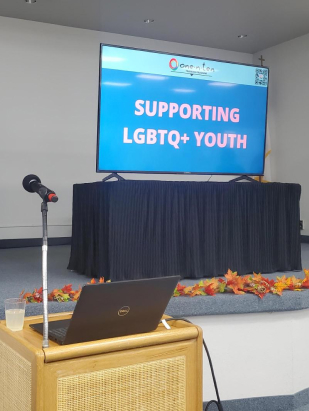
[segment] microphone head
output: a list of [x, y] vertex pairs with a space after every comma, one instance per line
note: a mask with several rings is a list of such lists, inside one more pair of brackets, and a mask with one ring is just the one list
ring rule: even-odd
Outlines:
[[41, 181], [39, 177], [35, 175], [29, 174], [31, 175], [27, 175], [23, 180], [22, 184], [25, 190], [31, 193], [35, 192], [34, 191], [31, 187], [31, 183], [35, 181], [35, 182], [40, 183], [41, 183]]

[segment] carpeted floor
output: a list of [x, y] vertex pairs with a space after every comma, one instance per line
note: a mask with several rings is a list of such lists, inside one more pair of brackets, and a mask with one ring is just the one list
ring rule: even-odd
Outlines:
[[[41, 274], [41, 247], [32, 247], [30, 248], [8, 249], [0, 249], [0, 319], [4, 319], [4, 299], [9, 298], [17, 297], [22, 290], [32, 292], [34, 288], [40, 288], [42, 283]], [[83, 285], [91, 280], [83, 275], [67, 270], [70, 252], [70, 246], [50, 246], [48, 257], [48, 287], [50, 291], [55, 288], [59, 288], [66, 284], [72, 284], [73, 289], [77, 289], [79, 285]], [[61, 311], [69, 311], [74, 309], [76, 303], [71, 303], [61, 304], [53, 303], [50, 308], [50, 312]], [[26, 311], [26, 315], [42, 314], [42, 304], [28, 304]], [[302, 244], [302, 259], [304, 268], [309, 268], [309, 244]], [[197, 297], [189, 300], [192, 305], [192, 315], [200, 315], [193, 310], [197, 309], [201, 304]], [[220, 313], [212, 311], [215, 309], [219, 310], [222, 302], [218, 301], [218, 308], [213, 300], [210, 307], [206, 307], [206, 312], [210, 311], [209, 314]], [[242, 297], [243, 302], [246, 298], [250, 304], [259, 302], [255, 296], [247, 295]], [[295, 275], [303, 278], [304, 272], [286, 272], [285, 275]], [[181, 280], [183, 284], [194, 284], [196, 279]], [[170, 315], [175, 315], [173, 308], [176, 302], [172, 300], [170, 305]], [[282, 275], [284, 273], [276, 273], [274, 274], [267, 274], [267, 278], [274, 278], [278, 275]], [[222, 295], [217, 298], [227, 300], [233, 296], [228, 295]], [[266, 297], [274, 297], [272, 296], [266, 296], [264, 301], [268, 302]], [[286, 301], [283, 298], [280, 302]], [[209, 300], [205, 301], [208, 305]]]
[[[20, 292], [23, 290], [31, 292], [36, 288], [40, 288], [42, 284], [42, 265], [41, 247], [30, 247], [28, 248], [0, 249], [0, 319], [4, 319], [4, 299], [18, 297]], [[50, 291], [55, 288], [60, 288], [66, 284], [71, 284], [75, 290], [89, 281], [86, 276], [67, 270], [70, 252], [70, 246], [50, 246], [48, 253], [48, 288]], [[26, 315], [37, 314], [43, 309], [42, 304], [35, 304], [36, 307], [27, 306], [26, 311]], [[65, 305], [58, 308], [68, 311], [74, 308], [74, 306]]]

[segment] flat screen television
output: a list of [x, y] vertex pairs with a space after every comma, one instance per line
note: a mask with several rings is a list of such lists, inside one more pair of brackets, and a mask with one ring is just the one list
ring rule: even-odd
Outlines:
[[170, 173], [255, 175], [263, 175], [266, 131], [268, 84], [269, 70], [264, 67], [211, 60], [197, 57], [151, 51], [101, 44], [97, 153], [97, 172]]

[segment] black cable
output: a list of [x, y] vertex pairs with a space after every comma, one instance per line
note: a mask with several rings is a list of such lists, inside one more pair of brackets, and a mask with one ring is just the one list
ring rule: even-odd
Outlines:
[[[211, 404], [216, 404], [219, 411], [224, 411], [223, 408], [220, 398], [219, 392], [217, 384], [213, 366], [210, 354], [205, 341], [203, 337], [203, 345], [207, 355], [210, 367], [213, 380], [214, 386], [216, 393], [217, 400], [218, 401], [214, 400], [209, 401], [206, 405], [205, 410], [206, 411], [208, 410]], [[194, 325], [191, 321], [185, 318], [176, 318], [170, 317], [172, 318], [166, 318], [165, 321], [169, 321], [178, 320], [184, 321]]]

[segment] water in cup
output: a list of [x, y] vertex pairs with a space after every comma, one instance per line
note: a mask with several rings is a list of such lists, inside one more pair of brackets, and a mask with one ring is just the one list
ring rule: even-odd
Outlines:
[[25, 311], [24, 309], [9, 309], [5, 311], [6, 319], [6, 326], [13, 331], [18, 331], [23, 329], [23, 327]]
[[9, 299], [5, 300], [5, 309], [6, 325], [10, 330], [15, 331], [19, 331], [23, 329], [24, 320], [25, 312], [25, 300], [24, 300], [20, 298], [11, 298], [13, 299]]

